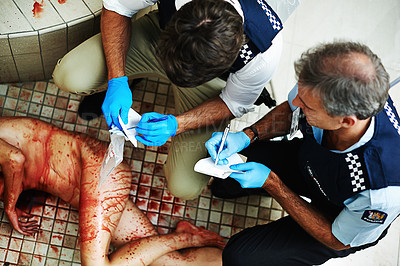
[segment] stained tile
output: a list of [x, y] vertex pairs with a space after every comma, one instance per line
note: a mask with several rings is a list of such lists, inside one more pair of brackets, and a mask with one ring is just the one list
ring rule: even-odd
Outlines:
[[169, 203], [163, 202], [161, 204], [160, 213], [170, 215], [172, 214], [172, 211], [173, 205]]
[[44, 256], [46, 256], [48, 248], [48, 244], [40, 243], [36, 243], [35, 249], [34, 252], [35, 255]]
[[5, 260], [6, 255], [7, 253], [7, 249], [4, 249], [0, 248], [0, 262], [4, 262]]
[[153, 200], [149, 200], [148, 206], [147, 210], [153, 212], [159, 212], [160, 210], [160, 202], [158, 201]]
[[275, 221], [281, 218], [282, 216], [282, 211], [278, 210], [271, 209], [270, 215], [270, 219], [271, 221]]
[[210, 214], [210, 222], [216, 223], [220, 223], [221, 219], [221, 213], [219, 212], [211, 211]]
[[25, 266], [25, 265], [27, 266], [31, 265], [32, 258], [33, 256], [31, 254], [21, 253], [19, 257], [18, 264], [18, 265]]
[[74, 250], [72, 249], [63, 247], [61, 250], [60, 259], [70, 261], [74, 260], [73, 259]]
[[138, 208], [143, 211], [146, 211], [147, 210], [148, 200], [148, 199], [137, 198], [135, 203]]
[[164, 186], [164, 177], [156, 176], [153, 177], [152, 187], [154, 188], [158, 188], [162, 189]]
[[138, 193], [137, 195], [140, 197], [145, 198], [149, 198], [150, 194], [150, 189], [152, 188], [144, 186], [139, 186]]
[[234, 203], [225, 201], [223, 207], [223, 211], [227, 213], [233, 213], [234, 209]]
[[41, 112], [41, 116], [46, 118], [50, 118], [52, 117], [54, 108], [46, 106], [43, 106]]
[[[0, 248], [8, 248], [8, 243], [9, 245], [10, 240], [9, 236], [10, 234], [5, 235], [1, 234], [0, 241]], [[2, 233], [1, 231], [0, 233]]]
[[193, 207], [186, 207], [185, 210], [185, 217], [191, 219], [196, 219], [197, 215], [197, 209]]
[[252, 217], [256, 218], [258, 215], [258, 207], [253, 206], [249, 206], [247, 207], [247, 211], [246, 215]]
[[69, 235], [77, 236], [78, 234], [79, 228], [79, 224], [75, 223], [68, 223], [67, 226], [66, 230], [66, 234]]
[[40, 266], [45, 264], [46, 258], [43, 256], [37, 255], [33, 255], [32, 260], [32, 266]]
[[197, 220], [202, 221], [208, 221], [209, 217], [209, 211], [207, 210], [202, 209], [198, 209], [197, 216]]
[[272, 199], [272, 207], [273, 209], [282, 210], [282, 208], [280, 204], [274, 199]]
[[27, 113], [29, 106], [29, 102], [19, 100], [17, 104], [16, 110], [23, 113]]
[[4, 95], [3, 96], [7, 95], [7, 93], [9, 86], [8, 84], [0, 84], [0, 95]]
[[250, 217], [246, 217], [245, 224], [244, 228], [245, 227], [246, 228], [250, 227], [254, 227], [257, 223], [257, 219], [252, 218]]
[[150, 198], [156, 200], [161, 200], [163, 192], [162, 189], [152, 188], [150, 190]]
[[22, 252], [32, 254], [34, 250], [35, 244], [35, 242], [31, 241], [24, 240], [22, 246], [21, 250]]
[[201, 197], [200, 196], [199, 207], [199, 208], [208, 209], [210, 208], [210, 200], [209, 198]]
[[38, 234], [37, 235], [37, 241], [39, 242], [48, 244], [50, 240], [50, 238], [51, 232], [49, 231], [44, 230], [40, 230]]
[[13, 98], [6, 98], [5, 105], [4, 103], [4, 108], [11, 109], [16, 109], [17, 103], [18, 100]]
[[64, 233], [66, 228], [67, 224], [65, 221], [57, 220], [55, 220], [53, 228], [53, 232], [62, 233]]
[[143, 165], [143, 173], [152, 174], [154, 172], [155, 164], [153, 163], [144, 162]]
[[16, 264], [18, 261], [20, 253], [18, 252], [13, 251], [9, 250], [7, 253], [5, 262]]
[[163, 192], [163, 196], [162, 200], [165, 202], [173, 202], [174, 200], [174, 196], [173, 198], [172, 194], [170, 194], [168, 190], [164, 190]]
[[78, 237], [70, 236], [66, 235], [64, 238], [63, 246], [66, 247], [70, 248], [74, 248], [76, 244], [77, 238]]
[[158, 213], [148, 212], [146, 215], [152, 224], [157, 224], [159, 214]]
[[221, 224], [227, 225], [231, 225], [233, 220], [233, 216], [232, 214], [222, 213], [221, 222]]
[[71, 222], [78, 223], [79, 219], [79, 212], [77, 211], [71, 211], [70, 210], [69, 215], [68, 221]]
[[230, 237], [232, 233], [232, 228], [230, 226], [222, 225], [221, 226], [219, 232], [219, 234], [223, 237]]
[[142, 162], [137, 160], [132, 160], [131, 163], [131, 168], [132, 170], [137, 172], [141, 172], [142, 164]]
[[10, 86], [8, 89], [7, 96], [9, 97], [18, 98], [21, 90], [19, 87]]
[[63, 242], [64, 236], [63, 234], [59, 233], [52, 233], [51, 235], [51, 239], [50, 244], [53, 245], [61, 246]]
[[47, 206], [44, 207], [43, 216], [49, 218], [54, 218], [56, 213], [56, 207], [52, 206], [45, 205]]
[[142, 174], [140, 180], [140, 184], [142, 185], [151, 186], [152, 182], [152, 176], [147, 174]]

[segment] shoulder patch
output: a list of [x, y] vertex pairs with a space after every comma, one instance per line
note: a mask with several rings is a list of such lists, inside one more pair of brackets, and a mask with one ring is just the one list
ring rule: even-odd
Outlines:
[[363, 214], [361, 219], [367, 222], [372, 223], [378, 223], [383, 224], [385, 221], [387, 217], [387, 215], [385, 212], [374, 210], [365, 210]]

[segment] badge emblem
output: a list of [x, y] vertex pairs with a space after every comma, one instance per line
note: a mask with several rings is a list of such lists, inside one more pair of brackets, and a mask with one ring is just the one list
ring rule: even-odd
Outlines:
[[387, 215], [385, 212], [374, 210], [365, 210], [361, 219], [367, 222], [372, 223], [378, 223], [383, 224], [387, 217]]

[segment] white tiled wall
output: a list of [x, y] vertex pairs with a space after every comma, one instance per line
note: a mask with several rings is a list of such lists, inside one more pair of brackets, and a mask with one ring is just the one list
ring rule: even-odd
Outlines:
[[[400, 0], [394, 0], [306, 0], [302, 0], [301, 4], [288, 20], [284, 27], [283, 33], [284, 39], [284, 47], [280, 65], [273, 78], [274, 92], [279, 103], [286, 100], [287, 93], [295, 83], [295, 76], [293, 67], [293, 63], [305, 50], [322, 42], [329, 42], [335, 40], [343, 40], [358, 41], [367, 45], [382, 59], [383, 63], [390, 75], [392, 80], [400, 76]], [[400, 98], [399, 87], [391, 92], [400, 103]]]

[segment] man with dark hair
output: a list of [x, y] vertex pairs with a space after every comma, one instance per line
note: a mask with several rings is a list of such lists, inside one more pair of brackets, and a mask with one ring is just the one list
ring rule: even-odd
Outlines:
[[[176, 116], [153, 113], [144, 114], [137, 130], [142, 135], [137, 139], [145, 145], [158, 146], [163, 145], [169, 138], [174, 136], [165, 168], [165, 173], [171, 193], [184, 199], [192, 199], [198, 196], [206, 185], [209, 178], [193, 171], [194, 164], [207, 154], [203, 143], [210, 137], [211, 132], [224, 126], [228, 120], [254, 110], [254, 104], [277, 67], [281, 53], [282, 41], [279, 33], [283, 23], [298, 5], [298, 1], [256, 0], [207, 0], [159, 1], [159, 11], [153, 12], [133, 22], [130, 19], [137, 11], [154, 4], [157, 0], [139, 1], [117, 0], [104, 0], [101, 24], [101, 36], [97, 35], [83, 43], [61, 59], [53, 72], [54, 82], [62, 89], [74, 93], [91, 94], [105, 89], [104, 83], [108, 80], [108, 86], [104, 101], [97, 99], [98, 102], [103, 102], [102, 109], [108, 125], [114, 124], [119, 126], [118, 114], [126, 124], [128, 111], [132, 104], [132, 94], [127, 80], [152, 76], [170, 80], [174, 91]], [[81, 113], [84, 107], [92, 104], [93, 96], [85, 98], [80, 107]], [[218, 77], [225, 73], [226, 82]]]
[[[145, 215], [128, 199], [132, 177], [128, 164], [123, 162], [111, 172], [103, 184], [99, 186], [99, 177], [100, 167], [107, 148], [107, 144], [83, 134], [66, 131], [36, 119], [19, 117], [1, 117], [0, 122], [0, 200], [4, 201], [5, 212], [14, 228], [23, 235], [30, 235], [38, 232], [38, 224], [34, 221], [24, 221], [30, 215], [17, 208], [16, 203], [22, 191], [32, 189], [44, 191], [60, 198], [79, 210], [79, 228], [81, 265], [221, 265], [221, 249], [225, 244], [223, 238], [217, 234], [195, 226], [186, 221], [180, 221], [172, 234], [160, 235]], [[109, 255], [110, 242], [117, 249]]]
[[[289, 215], [269, 224], [246, 229], [232, 237], [223, 252], [223, 261], [228, 265], [319, 265], [331, 258], [344, 257], [357, 251], [374, 245], [386, 235], [388, 227], [400, 215], [400, 148], [400, 133], [399, 116], [389, 95], [389, 76], [378, 57], [365, 45], [349, 42], [337, 42], [320, 45], [304, 53], [294, 65], [299, 83], [289, 94], [288, 101], [281, 104], [252, 126], [240, 132], [228, 135], [226, 147], [220, 154], [219, 162], [225, 163], [228, 156], [240, 151], [248, 157], [248, 162], [230, 167], [244, 173], [232, 173], [227, 180], [214, 180], [212, 187], [213, 194], [220, 197], [235, 197], [254, 192], [254, 188], [262, 188], [275, 198]], [[283, 136], [298, 124], [303, 135], [301, 139], [296, 138], [290, 141], [268, 141], [277, 136]], [[215, 133], [205, 146], [215, 159], [221, 133]]]

